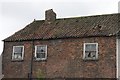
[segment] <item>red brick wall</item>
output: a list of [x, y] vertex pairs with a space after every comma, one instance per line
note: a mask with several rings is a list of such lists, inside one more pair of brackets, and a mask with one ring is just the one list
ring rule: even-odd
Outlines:
[[[49, 78], [59, 77], [76, 78], [115, 78], [116, 76], [116, 38], [114, 37], [94, 37], [90, 38], [84, 38], [70, 39], [66, 39], [48, 40], [41, 41], [39, 40], [34, 42], [34, 45], [47, 45], [48, 48], [47, 59], [46, 61], [37, 61], [33, 60], [33, 77], [36, 78], [39, 72], [39, 68], [42, 72], [42, 75]], [[17, 78], [27, 78], [30, 71], [30, 63], [32, 52], [33, 45], [32, 41], [26, 41], [22, 42], [5, 42], [3, 57], [3, 72], [5, 77], [8, 78], [16, 77]], [[83, 44], [86, 43], [91, 43], [89, 42], [94, 43], [92, 42], [96, 42], [98, 43], [99, 55], [98, 54], [99, 59], [95, 61], [85, 61], [82, 59], [83, 55]], [[12, 51], [12, 47], [16, 45], [23, 45], [25, 46], [24, 61], [20, 62], [12, 62], [11, 57]]]

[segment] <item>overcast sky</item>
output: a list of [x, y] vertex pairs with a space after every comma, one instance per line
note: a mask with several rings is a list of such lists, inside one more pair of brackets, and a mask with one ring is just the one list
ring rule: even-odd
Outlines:
[[57, 18], [77, 17], [84, 16], [98, 15], [105, 14], [118, 13], [118, 3], [120, 0], [28, 0], [30, 1], [26, 0], [22, 1], [23, 0], [0, 0], [0, 55], [1, 54], [3, 50], [3, 42], [1, 40], [6, 39], [4, 38], [8, 37], [13, 34], [19, 30], [23, 28], [28, 24], [32, 22], [34, 19], [39, 20], [43, 20], [44, 18], [45, 10], [52, 9], [57, 13]]

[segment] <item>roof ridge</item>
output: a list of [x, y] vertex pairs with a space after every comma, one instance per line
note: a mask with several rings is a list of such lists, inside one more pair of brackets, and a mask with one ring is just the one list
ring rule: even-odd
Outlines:
[[[61, 20], [72, 19], [85, 18], [93, 17], [106, 16], [111, 16], [109, 15], [113, 16], [111, 15], [116, 15], [120, 14], [120, 13], [113, 13], [111, 14], [105, 14], [93, 15], [81, 16], [80, 16], [76, 17], [78, 16], [74, 17], [75, 16], [71, 17], [62, 18], [58, 18], [55, 20]], [[35, 22], [44, 21], [46, 20], [35, 20]]]
[[111, 16], [109, 15], [113, 16], [111, 15], [116, 15], [120, 14], [120, 13], [115, 13], [111, 14], [104, 14], [96, 15], [84, 16], [80, 16], [76, 17], [78, 16], [74, 17], [62, 18], [57, 18], [57, 20], [62, 20], [65, 19], [63, 20], [67, 19], [71, 19], [84, 18], [94, 17], [105, 16]]

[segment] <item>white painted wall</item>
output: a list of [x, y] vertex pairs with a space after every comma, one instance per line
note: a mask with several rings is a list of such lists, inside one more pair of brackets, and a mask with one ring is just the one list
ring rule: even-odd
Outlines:
[[120, 77], [120, 39], [117, 39], [117, 68], [118, 66], [117, 70], [118, 74], [117, 77]]

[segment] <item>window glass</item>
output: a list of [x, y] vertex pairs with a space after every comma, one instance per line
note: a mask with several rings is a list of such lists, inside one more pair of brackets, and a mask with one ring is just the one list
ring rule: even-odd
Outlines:
[[23, 47], [15, 47], [14, 49], [14, 53], [22, 53]]
[[46, 50], [45, 46], [37, 46], [37, 53], [38, 53], [44, 52], [45, 54], [45, 48]]
[[89, 59], [87, 60], [92, 59], [94, 59], [92, 60], [97, 59], [98, 55], [98, 51], [97, 50], [98, 46], [97, 43], [85, 43], [84, 46], [84, 59]]
[[23, 59], [23, 48], [25, 47], [21, 46], [13, 46], [13, 54], [12, 59], [15, 60], [19, 60]]
[[89, 51], [96, 51], [96, 44], [86, 44], [86, 47], [85, 45], [86, 49], [84, 50]]
[[45, 53], [37, 53], [37, 58], [45, 58]]
[[35, 52], [37, 53], [35, 53], [37, 61], [38, 60], [45, 60], [47, 57], [47, 46], [45, 45], [37, 45], [39, 46], [35, 46], [35, 50], [37, 50]]

